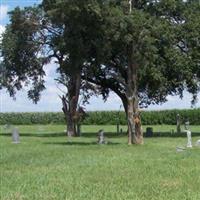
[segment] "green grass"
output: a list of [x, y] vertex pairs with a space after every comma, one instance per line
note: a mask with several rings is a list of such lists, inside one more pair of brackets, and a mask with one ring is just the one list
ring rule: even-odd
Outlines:
[[[83, 132], [90, 132], [79, 138], [66, 138], [63, 134], [64, 126], [60, 125], [58, 126], [54, 125], [44, 126], [37, 125], [35, 126], [18, 126], [21, 134], [21, 144], [12, 144], [10, 136], [5, 134], [5, 130], [1, 127], [0, 146], [0, 168], [1, 172], [0, 199], [5, 200], [65, 200], [150, 200], [200, 200], [200, 148], [194, 147], [183, 152], [176, 153], [176, 146], [185, 146], [186, 142], [186, 138], [146, 138], [144, 146], [127, 146], [127, 136], [117, 136], [113, 133], [106, 134], [109, 145], [96, 145], [96, 133], [102, 126], [86, 126], [82, 127]], [[164, 132], [169, 131], [174, 128], [173, 126], [154, 126], [154, 130]], [[105, 132], [114, 132], [117, 127], [111, 126], [104, 126]], [[192, 127], [193, 131], [200, 132], [199, 127]], [[200, 138], [200, 137], [193, 137], [193, 143]]]

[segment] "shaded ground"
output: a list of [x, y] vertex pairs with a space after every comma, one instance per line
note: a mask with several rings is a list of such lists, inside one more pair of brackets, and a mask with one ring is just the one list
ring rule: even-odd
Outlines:
[[[4, 128], [4, 126], [0, 126], [0, 135], [10, 135], [13, 127], [17, 127], [19, 131], [21, 136], [40, 137], [54, 137], [65, 136], [65, 126], [63, 125], [15, 125], [17, 126], [12, 126], [8, 129]], [[82, 133], [81, 137], [96, 137], [99, 130], [102, 129], [104, 130], [106, 136], [111, 138], [116, 137], [124, 137], [126, 134], [127, 128], [126, 126], [122, 126], [118, 127], [123, 131], [121, 133], [117, 134], [117, 130], [116, 126], [112, 125], [93, 125], [89, 126], [86, 125], [81, 127]], [[154, 136], [157, 137], [167, 137], [165, 136], [172, 137], [184, 137], [187, 135], [184, 131], [184, 127], [182, 127], [182, 133], [179, 135], [176, 134], [176, 126], [172, 125], [158, 125], [150, 126], [152, 125], [148, 126], [143, 126], [144, 136], [147, 127], [151, 127], [153, 128]], [[198, 126], [190, 126], [191, 131], [193, 136], [200, 136], [200, 125]]]

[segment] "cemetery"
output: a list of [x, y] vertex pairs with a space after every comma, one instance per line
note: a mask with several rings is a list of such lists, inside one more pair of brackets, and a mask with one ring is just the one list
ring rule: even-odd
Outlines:
[[[185, 124], [181, 122], [180, 128], [183, 135], [176, 135], [177, 124], [175, 119], [174, 125], [143, 125], [144, 130], [151, 126], [153, 133], [159, 132], [164, 135], [162, 137], [156, 136], [145, 137], [143, 146], [127, 146], [127, 140], [126, 125], [118, 125], [124, 131], [118, 134], [116, 125], [81, 125], [81, 137], [67, 137], [64, 128], [64, 124], [42, 124], [22, 125], [18, 124], [12, 125], [1, 125], [0, 141], [1, 151], [1, 199], [87, 199], [147, 199], [185, 199], [198, 200], [200, 196], [199, 190], [200, 178], [199, 180], [200, 152], [200, 125]], [[188, 146], [188, 141], [186, 129], [190, 130], [192, 146]], [[175, 136], [171, 135], [171, 130], [174, 130]]]
[[37, 0], [23, 1], [1, 0], [0, 5], [0, 190], [0, 200], [190, 200], [200, 200], [200, 12], [200, 1], [190, 0], [83, 0]]

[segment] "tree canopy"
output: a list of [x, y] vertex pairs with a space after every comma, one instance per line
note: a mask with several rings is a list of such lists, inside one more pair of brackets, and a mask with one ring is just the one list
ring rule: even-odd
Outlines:
[[128, 1], [116, 1], [116, 4], [107, 10], [105, 16], [106, 16], [105, 23], [107, 27], [104, 28], [106, 38], [104, 42], [107, 46], [110, 45], [109, 52], [105, 52], [106, 57], [103, 64], [102, 70], [100, 69], [98, 76], [93, 76], [92, 80], [104, 86], [113, 90], [118, 94], [125, 93], [126, 89], [125, 85], [127, 82], [127, 75], [126, 71], [129, 62], [130, 52], [134, 50], [134, 61], [138, 66], [138, 89], [140, 102], [141, 106], [147, 106], [153, 103], [161, 103], [165, 102], [168, 95], [179, 95], [181, 98], [184, 90], [188, 90], [194, 97], [193, 102], [195, 102], [199, 88], [199, 26], [200, 22], [199, 15], [199, 6], [198, 1], [160, 1], [156, 2], [152, 1], [134, 1], [131, 15], [128, 11]]

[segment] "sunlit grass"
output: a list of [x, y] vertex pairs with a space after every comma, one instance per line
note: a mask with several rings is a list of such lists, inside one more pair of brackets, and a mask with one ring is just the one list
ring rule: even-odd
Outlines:
[[[1, 159], [0, 163], [1, 177], [0, 194], [1, 200], [16, 200], [20, 199], [34, 200], [38, 199], [45, 200], [111, 200], [166, 200], [170, 199], [181, 200], [200, 200], [200, 148], [194, 147], [185, 151], [177, 153], [176, 146], [185, 146], [187, 141], [185, 137], [177, 138], [145, 138], [145, 144], [142, 146], [127, 146], [127, 136], [117, 136], [115, 133], [106, 135], [109, 145], [96, 145], [97, 140], [96, 133], [103, 126], [82, 126], [83, 136], [79, 138], [68, 138], [59, 133], [63, 133], [65, 126], [37, 126], [18, 126], [20, 133], [25, 135], [20, 138], [21, 144], [12, 144], [10, 135], [0, 135], [0, 151]], [[107, 132], [112, 132], [116, 131], [116, 127], [112, 126], [106, 126], [102, 128]], [[169, 130], [173, 126], [159, 128], [155, 125], [154, 130], [163, 131]], [[193, 137], [193, 145], [200, 137]], [[193, 127], [197, 132], [199, 127]], [[1, 134], [6, 131], [1, 128]], [[89, 135], [86, 131], [91, 132]]]

